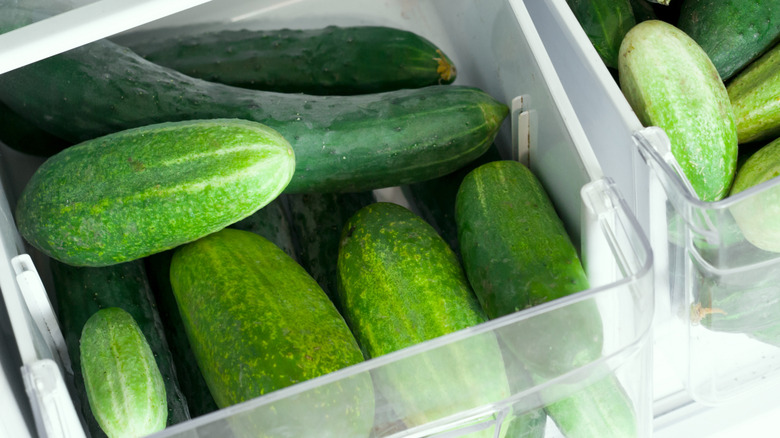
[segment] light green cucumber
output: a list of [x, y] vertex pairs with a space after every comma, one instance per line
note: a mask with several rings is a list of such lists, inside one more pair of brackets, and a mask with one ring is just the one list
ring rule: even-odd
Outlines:
[[23, 190], [16, 208], [16, 219], [20, 233], [31, 244], [50, 257], [75, 266], [104, 266], [141, 258], [200, 238], [246, 217], [272, 200], [287, 186], [294, 171], [295, 159], [289, 143], [275, 131], [259, 123], [235, 119], [213, 119], [163, 123], [126, 130], [87, 141], [68, 148], [46, 160], [36, 171]]
[[662, 127], [671, 141], [671, 152], [700, 199], [706, 201], [717, 201], [727, 195], [733, 179], [737, 160], [737, 132], [734, 113], [725, 87], [715, 67], [702, 49], [696, 42], [674, 26], [659, 20], [649, 20], [638, 24], [627, 33], [621, 45], [619, 61], [619, 77], [622, 91], [643, 125]]
[[139, 327], [130, 314], [120, 308], [105, 308], [95, 313], [85, 323], [80, 341], [81, 368], [92, 413], [109, 438], [140, 437], [165, 429], [167, 410], [165, 386], [151, 349]]

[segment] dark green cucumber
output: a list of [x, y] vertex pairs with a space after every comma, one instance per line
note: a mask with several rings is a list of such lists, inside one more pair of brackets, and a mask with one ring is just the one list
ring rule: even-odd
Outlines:
[[42, 130], [35, 125], [12, 110], [5, 103], [0, 102], [0, 141], [13, 149], [26, 154], [45, 157], [49, 157], [73, 144], [48, 133]]
[[658, 17], [652, 4], [647, 0], [630, 0], [631, 5], [634, 16], [637, 23], [644, 21], [649, 20], [657, 19]]
[[246, 217], [278, 196], [290, 180], [294, 167], [294, 156], [288, 142], [273, 130], [255, 122], [230, 119], [161, 123], [111, 134], [73, 146], [48, 159], [36, 171], [21, 194], [16, 210], [16, 218], [20, 233], [29, 243], [53, 258], [76, 266], [102, 266], [137, 259], [199, 238]]
[[[254, 233], [228, 228], [180, 247], [174, 252], [170, 270], [171, 284], [191, 346], [203, 375], [218, 406], [223, 408], [362, 362], [364, 358], [356, 341], [342, 317], [316, 282], [288, 255], [269, 241]], [[326, 404], [304, 408], [316, 411], [311, 421], [337, 421], [339, 426], [331, 429], [347, 436], [367, 436], [371, 428], [374, 412], [373, 386], [368, 374], [360, 374], [343, 385], [330, 385], [322, 388], [331, 392]], [[286, 426], [295, 430], [326, 432], [315, 423], [307, 423], [302, 419], [299, 423]], [[261, 411], [257, 420], [266, 415], [280, 419], [289, 414]], [[299, 436], [288, 429], [288, 436]]]
[[[541, 184], [529, 169], [516, 161], [497, 161], [482, 165], [468, 174], [461, 183], [456, 200], [456, 219], [463, 263], [470, 283], [487, 315], [492, 319], [565, 297], [589, 288], [588, 280], [575, 249], [553, 205]], [[534, 380], [539, 384], [596, 361], [602, 356], [603, 328], [600, 313], [593, 300], [581, 300], [525, 319], [500, 337], [510, 357], [523, 363]], [[607, 386], [589, 392], [568, 394], [548, 405], [548, 414], [563, 431], [576, 427], [577, 432], [566, 436], [636, 436], [636, 419], [629, 399], [622, 396], [622, 389]], [[621, 416], [599, 422], [585, 421], [578, 407], [590, 404], [604, 406]]]
[[[486, 319], [468, 283], [456, 255], [428, 223], [400, 205], [382, 202], [369, 205], [358, 211], [343, 227], [338, 258], [338, 291], [342, 312], [367, 356], [374, 358], [482, 323]], [[500, 401], [509, 396], [508, 382], [497, 340], [491, 331], [483, 335], [459, 341], [376, 369], [373, 376], [377, 386], [399, 417], [410, 427], [424, 424], [469, 409]]]
[[771, 141], [780, 136], [780, 44], [775, 46], [740, 72], [728, 85], [727, 90], [734, 110], [739, 144], [750, 142]]
[[[780, 186], [776, 186], [754, 194], [732, 205], [729, 209], [743, 235], [751, 244], [765, 251], [780, 252]], [[735, 195], [752, 187], [767, 183], [780, 175], [780, 137], [764, 146], [749, 157], [737, 173], [730, 195]]]
[[486, 153], [465, 166], [451, 173], [435, 179], [408, 185], [402, 187], [402, 192], [418, 214], [424, 219], [431, 224], [450, 246], [457, 255], [459, 252], [459, 246], [457, 236], [457, 227], [455, 221], [455, 201], [458, 188], [465, 175], [475, 168], [488, 162], [502, 159], [497, 148], [494, 144]]
[[335, 304], [339, 306], [337, 298], [337, 262], [341, 230], [348, 219], [363, 207], [377, 201], [372, 191], [340, 194], [295, 194], [285, 195], [289, 208], [292, 226], [297, 244], [297, 258], [301, 264], [318, 283]]
[[181, 316], [170, 283], [170, 263], [174, 250], [170, 250], [155, 254], [143, 259], [151, 290], [156, 301], [178, 380], [181, 391], [187, 401], [190, 414], [192, 418], [201, 416], [219, 409], [214, 400], [203, 377], [185, 331]]
[[707, 54], [717, 69], [721, 78], [725, 82], [775, 44], [780, 40], [780, 4], [775, 0], [684, 0], [681, 6], [680, 13], [676, 26], [697, 42]]
[[672, 154], [698, 196], [702, 201], [717, 201], [727, 195], [734, 176], [737, 157], [737, 130], [734, 111], [725, 87], [714, 66], [700, 46], [683, 32], [670, 24], [657, 20], [649, 20], [638, 24], [627, 33], [621, 45], [619, 68], [621, 90], [643, 125], [662, 127], [670, 140]]
[[118, 307], [100, 309], [90, 317], [84, 325], [80, 342], [80, 358], [83, 376], [91, 410], [102, 429], [109, 437], [144, 436], [160, 431], [166, 427], [167, 407], [165, 387], [162, 375], [155, 362], [155, 356], [138, 325], [129, 313]]
[[51, 268], [57, 307], [57, 315], [68, 349], [74, 375], [74, 382], [81, 405], [81, 412], [93, 437], [104, 436], [88, 409], [86, 393], [82, 376], [79, 349], [79, 341], [84, 325], [90, 317], [101, 309], [117, 307], [127, 311], [139, 326], [154, 354], [158, 368], [164, 378], [168, 409], [167, 424], [171, 425], [186, 421], [190, 418], [187, 401], [181, 392], [168, 343], [163, 329], [162, 322], [141, 260], [104, 267], [74, 267], [51, 259]]
[[[464, 86], [442, 85], [357, 96], [318, 96], [257, 91], [199, 80], [149, 62], [127, 49], [107, 41], [99, 41], [0, 75], [0, 98], [13, 109], [53, 134], [70, 141], [81, 141], [124, 129], [166, 121], [212, 118], [237, 118], [258, 121], [280, 132], [292, 145], [296, 158], [296, 171], [285, 192], [324, 192], [363, 191], [412, 183], [440, 176], [455, 170], [483, 153], [489, 147], [508, 112], [507, 106], [479, 89]], [[6, 17], [0, 15], [0, 29]]]
[[330, 26], [316, 29], [222, 30], [193, 34], [177, 34], [175, 29], [160, 29], [129, 34], [114, 40], [153, 62], [171, 68], [193, 77], [235, 86], [261, 90], [319, 95], [355, 95], [452, 83], [456, 77], [456, 71], [452, 61], [432, 42], [412, 32], [385, 26]]
[[246, 218], [228, 226], [231, 228], [252, 232], [261, 236], [267, 239], [291, 256], [294, 260], [298, 261], [298, 255], [296, 251], [296, 239], [287, 205], [289, 195], [282, 195], [272, 201]]
[[632, 6], [631, 0], [565, 0], [569, 6], [591, 42], [607, 67], [618, 68], [618, 56], [620, 45], [624, 36], [636, 23]]
[[[470, 283], [488, 317], [493, 319], [576, 293], [588, 289], [589, 283], [575, 248], [546, 192], [532, 172], [518, 161], [497, 161], [480, 166], [465, 177], [458, 191], [456, 203], [456, 220], [463, 264]], [[580, 315], [571, 315], [555, 324], [551, 321], [539, 321], [538, 343], [519, 346], [526, 354], [520, 355], [528, 362], [530, 371], [553, 376], [588, 363], [601, 356], [602, 325], [598, 310], [586, 301], [570, 307]]]

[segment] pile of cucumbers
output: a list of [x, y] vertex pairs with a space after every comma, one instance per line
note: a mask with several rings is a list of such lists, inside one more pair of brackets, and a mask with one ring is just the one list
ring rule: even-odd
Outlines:
[[[607, 66], [612, 69], [626, 98], [643, 125], [663, 127], [670, 141], [672, 154], [698, 199], [707, 202], [724, 200], [774, 179], [780, 174], [780, 3], [773, 0], [677, 0], [668, 5], [652, 4], [644, 0], [566, 0]], [[780, 253], [780, 189], [773, 187], [734, 202], [723, 216], [721, 223], [723, 243], [718, 247], [695, 241], [701, 258], [714, 260], [729, 257], [728, 266], [740, 266], [743, 272], [725, 273], [715, 278], [705, 275], [696, 279], [695, 303], [691, 313], [693, 321], [713, 330], [746, 334], [767, 343], [780, 345], [780, 331], [773, 315], [779, 310], [776, 268], [767, 264]]]
[[[21, 193], [14, 214], [20, 232], [30, 245], [51, 259], [57, 310], [73, 364], [72, 382], [85, 425], [92, 436], [142, 435], [400, 350], [590, 288], [578, 255], [542, 185], [527, 167], [502, 158], [493, 142], [509, 108], [480, 89], [452, 84], [457, 74], [453, 61], [435, 44], [411, 32], [380, 26], [330, 27], [306, 30], [222, 31], [170, 39], [155, 31], [98, 41], [0, 76], [0, 110], [19, 122], [0, 131], [0, 140], [19, 151], [46, 158]], [[403, 430], [502, 401], [518, 391], [590, 363], [602, 357], [603, 329], [599, 310], [588, 300], [523, 322], [531, 343], [489, 332], [308, 391], [250, 415], [234, 415], [228, 423], [232, 435], [287, 437], [370, 437], [388, 428], [388, 417]], [[510, 413], [500, 436], [542, 437], [548, 416], [567, 437], [636, 436], [638, 424], [632, 401], [618, 380], [609, 374], [584, 389], [540, 400], [535, 409]], [[0, 16], [0, 32], [31, 22], [39, 12], [5, 5]], [[417, 213], [398, 204], [376, 201], [374, 189], [399, 186]], [[490, 428], [473, 435], [496, 436]]]

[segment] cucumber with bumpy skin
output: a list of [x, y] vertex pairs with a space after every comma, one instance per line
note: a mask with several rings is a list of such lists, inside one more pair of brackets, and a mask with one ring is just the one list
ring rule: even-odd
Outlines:
[[275, 131], [259, 123], [232, 119], [213, 119], [155, 124], [111, 134], [70, 147], [45, 161], [36, 171], [23, 190], [16, 208], [16, 220], [21, 234], [31, 244], [49, 256], [76, 266], [103, 266], [141, 258], [202, 237], [248, 216], [278, 196], [292, 177], [295, 161], [290, 144]]
[[643, 125], [662, 127], [670, 140], [672, 154], [698, 196], [702, 201], [717, 201], [727, 195], [734, 176], [737, 158], [737, 128], [733, 109], [724, 85], [715, 67], [700, 46], [686, 34], [670, 24], [657, 20], [649, 20], [638, 24], [627, 33], [621, 45], [619, 64], [619, 78], [622, 91]]
[[136, 437], [149, 435], [165, 428], [167, 415], [166, 396], [162, 375], [156, 365], [154, 355], [138, 325], [128, 313], [120, 308], [113, 307], [102, 309], [91, 316], [84, 325], [80, 341], [81, 366], [91, 410], [103, 430], [109, 438]]
[[[171, 284], [187, 335], [200, 368], [217, 405], [223, 408], [363, 362], [364, 358], [356, 341], [342, 317], [316, 282], [288, 255], [265, 238], [250, 232], [227, 228], [176, 249], [171, 262], [170, 274]], [[308, 391], [294, 401], [303, 403], [310, 394], [326, 397], [305, 412], [262, 410], [235, 420], [272, 436], [327, 436], [332, 431], [340, 436], [368, 436], [374, 415], [373, 386], [369, 375], [365, 373], [322, 387], [317, 391]], [[297, 415], [296, 421], [288, 422], [286, 415]], [[330, 427], [322, 428], [323, 421], [334, 422]], [[280, 423], [278, 432], [272, 431], [275, 423]], [[280, 400], [282, 405], [294, 402]]]
[[150, 61], [176, 70], [190, 76], [234, 86], [259, 90], [320, 95], [356, 95], [452, 83], [456, 77], [456, 70], [451, 59], [430, 41], [412, 32], [385, 26], [328, 26], [314, 29], [228, 30], [216, 30], [205, 33], [175, 34], [176, 29], [159, 29], [134, 33], [114, 39]]
[[[258, 121], [276, 130], [291, 143], [296, 157], [295, 174], [286, 189], [286, 193], [364, 191], [422, 181], [451, 172], [480, 155], [490, 146], [508, 112], [508, 107], [480, 89], [464, 86], [442, 85], [355, 96], [319, 96], [250, 90], [196, 79], [146, 61], [128, 49], [106, 41], [99, 41], [0, 75], [0, 98], [16, 111], [49, 132], [68, 140], [77, 142], [125, 129], [161, 122], [190, 119], [235, 118]], [[0, 30], [8, 26], [5, 15], [0, 17]], [[11, 27], [18, 26], [18, 21], [9, 19]]]
[[[542, 185], [528, 168], [516, 161], [495, 161], [476, 168], [465, 177], [458, 191], [456, 202], [456, 219], [463, 263], [470, 283], [488, 317], [494, 319], [588, 289], [589, 283], [574, 246]], [[529, 317], [501, 337], [507, 355], [523, 364], [533, 380], [538, 384], [593, 363], [602, 357], [603, 327], [600, 313], [594, 301], [585, 299]], [[550, 400], [546, 407], [548, 414], [568, 437], [627, 437], [636, 435], [636, 418], [631, 401], [617, 381], [610, 381], [597, 386]], [[613, 417], [593, 420], [582, 411], [583, 406], [598, 412], [609, 412]]]
[[[376, 358], [484, 322], [485, 316], [468, 283], [456, 255], [428, 223], [404, 207], [393, 203], [379, 202], [360, 209], [343, 227], [338, 257], [338, 295], [342, 311], [366, 356]], [[468, 409], [503, 400], [511, 394], [498, 342], [493, 333], [489, 332], [384, 366], [372, 374], [377, 386], [399, 417], [410, 427], [425, 424]], [[482, 431], [479, 436], [494, 436], [488, 431]]]
[[90, 317], [102, 309], [113, 307], [120, 308], [129, 313], [141, 330], [154, 355], [159, 370], [162, 375], [166, 389], [168, 412], [167, 416], [168, 426], [189, 420], [190, 416], [187, 400], [183, 395], [175, 368], [168, 340], [163, 329], [163, 323], [146, 274], [143, 265], [139, 260], [105, 267], [75, 267], [51, 259], [50, 263], [57, 305], [56, 312], [71, 359], [73, 372], [74, 386], [82, 407], [81, 411], [87, 426], [93, 437], [101, 436], [97, 423], [86, 407], [87, 400], [81, 368], [79, 349], [79, 340], [85, 324]]

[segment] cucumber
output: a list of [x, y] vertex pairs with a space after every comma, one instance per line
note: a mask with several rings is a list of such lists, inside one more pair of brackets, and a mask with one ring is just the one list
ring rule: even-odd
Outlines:
[[[574, 247], [554, 207], [540, 182], [528, 168], [516, 161], [497, 161], [482, 165], [469, 173], [462, 182], [456, 197], [456, 220], [463, 264], [469, 281], [488, 317], [494, 319], [588, 289], [588, 280]], [[582, 300], [526, 319], [501, 336], [510, 357], [523, 363], [533, 379], [539, 384], [596, 361], [602, 356], [603, 332], [601, 317], [593, 300]], [[586, 392], [576, 392], [547, 406], [547, 413], [562, 430], [577, 430], [566, 436], [636, 436], [636, 418], [629, 399], [622, 396], [622, 388], [606, 385]], [[578, 407], [590, 404], [609, 410], [620, 416], [602, 421], [587, 421]]]
[[340, 194], [295, 194], [285, 195], [289, 206], [292, 227], [298, 243], [297, 257], [301, 264], [316, 281], [338, 308], [337, 292], [337, 262], [341, 230], [348, 219], [363, 207], [377, 201], [372, 191]]
[[167, 417], [166, 393], [162, 375], [155, 362], [154, 354], [139, 327], [130, 314], [120, 308], [113, 307], [102, 309], [92, 315], [84, 325], [80, 343], [81, 367], [91, 410], [103, 430], [111, 438], [145, 436], [165, 428]]
[[625, 35], [636, 23], [632, 5], [630, 0], [565, 0], [569, 6], [591, 42], [607, 67], [617, 68], [619, 48]]
[[[99, 41], [0, 75], [0, 100], [50, 133], [71, 141], [81, 141], [124, 129], [162, 122], [191, 119], [236, 118], [258, 121], [276, 130], [291, 143], [296, 155], [296, 173], [286, 189], [286, 193], [364, 191], [427, 180], [451, 172], [480, 155], [490, 146], [508, 112], [508, 107], [475, 87], [441, 85], [356, 96], [318, 96], [250, 90], [199, 80], [149, 62], [127, 49], [107, 41]], [[4, 15], [0, 17], [0, 30], [9, 19], [12, 26], [17, 22]]]
[[498, 148], [493, 144], [485, 154], [452, 173], [430, 180], [403, 186], [402, 193], [411, 204], [414, 210], [434, 228], [450, 246], [456, 254], [459, 254], [459, 246], [457, 238], [457, 227], [455, 221], [455, 201], [458, 188], [463, 178], [472, 170], [482, 164], [501, 159]]
[[[356, 341], [342, 317], [315, 281], [288, 255], [265, 238], [250, 232], [227, 228], [176, 249], [171, 261], [170, 280], [187, 335], [204, 378], [218, 406], [224, 408], [362, 362], [364, 358]], [[373, 388], [369, 374], [361, 373], [341, 383], [322, 387], [321, 402], [310, 406], [298, 398], [300, 405], [291, 414], [300, 414], [298, 420], [286, 425], [283, 418], [291, 413], [267, 409], [256, 411], [245, 421], [270, 436], [329, 436], [329, 431], [337, 431], [343, 436], [368, 436], [374, 416]], [[332, 427], [323, 428], [322, 421], [335, 422]], [[277, 426], [282, 427], [281, 435], [270, 432]]]
[[292, 174], [295, 160], [289, 143], [276, 132], [256, 122], [228, 119], [205, 120], [164, 123], [126, 130], [75, 145], [46, 160], [36, 171], [23, 190], [16, 208], [16, 218], [19, 231], [28, 242], [48, 256], [75, 266], [103, 266], [137, 259], [199, 238], [246, 217], [272, 200], [284, 189]]
[[652, 3], [647, 0], [630, 0], [631, 5], [634, 16], [637, 23], [648, 20], [658, 19], [658, 17], [652, 4]]
[[29, 155], [49, 157], [73, 144], [40, 129], [32, 123], [15, 112], [2, 102], [0, 102], [0, 141], [15, 150]]
[[717, 69], [722, 81], [726, 81], [780, 40], [780, 3], [774, 0], [684, 0], [676, 26], [697, 42], [707, 54]]
[[737, 132], [740, 144], [750, 142], [773, 140], [780, 135], [780, 44], [775, 46], [743, 70], [728, 84], [727, 91], [733, 107], [736, 119]]
[[159, 371], [163, 377], [167, 399], [167, 425], [173, 425], [190, 419], [188, 404], [180, 388], [167, 338], [162, 326], [162, 321], [141, 261], [128, 262], [106, 267], [75, 267], [50, 259], [53, 283], [57, 306], [56, 311], [72, 364], [74, 384], [81, 407], [81, 413], [91, 434], [95, 438], [104, 435], [88, 408], [79, 352], [79, 340], [87, 320], [101, 309], [116, 307], [128, 312], [140, 328], [154, 355]]
[[[349, 219], [342, 230], [338, 261], [338, 293], [342, 311], [366, 356], [376, 358], [484, 322], [485, 316], [470, 288], [458, 259], [446, 243], [428, 223], [404, 207], [393, 203], [381, 202], [365, 206]], [[408, 427], [418, 426], [467, 410], [505, 399], [510, 393], [501, 354], [496, 337], [492, 332], [455, 342], [375, 369], [373, 376], [377, 388]], [[488, 430], [484, 436], [494, 436]]]
[[452, 83], [456, 77], [456, 69], [451, 59], [429, 40], [412, 32], [385, 26], [328, 26], [314, 29], [219, 30], [195, 34], [187, 33], [183, 35], [175, 29], [159, 29], [134, 33], [114, 39], [150, 61], [179, 71], [189, 76], [245, 88], [290, 93], [303, 93], [317, 95], [347, 95], [364, 94]]
[[671, 143], [672, 154], [700, 199], [704, 201], [718, 201], [727, 195], [734, 176], [737, 157], [737, 134], [734, 113], [725, 87], [714, 66], [705, 53], [690, 37], [672, 25], [658, 20], [649, 20], [638, 24], [627, 33], [621, 45], [619, 68], [620, 85], [624, 95], [644, 126], [658, 126], [664, 129]]
[[[729, 209], [743, 235], [751, 244], [765, 251], [780, 252], [780, 223], [777, 218], [780, 213], [780, 188], [776, 186], [752, 195], [732, 205]], [[737, 174], [731, 192], [732, 196], [750, 188], [770, 181], [780, 175], [780, 137], [764, 146], [747, 159]]]
[[289, 195], [283, 195], [278, 197], [246, 218], [230, 225], [230, 228], [253, 232], [269, 240], [298, 262], [298, 255], [296, 251], [296, 238], [287, 205]]
[[[468, 279], [488, 318], [493, 319], [576, 293], [588, 289], [589, 283], [574, 246], [543, 187], [531, 171], [519, 162], [506, 160], [484, 164], [468, 174], [460, 185], [456, 201], [456, 219], [463, 263]], [[602, 355], [602, 327], [599, 312], [586, 301], [569, 307], [580, 314], [566, 316], [571, 319], [554, 324], [545, 318], [533, 318], [528, 322], [540, 319], [538, 343], [519, 346], [524, 352], [523, 357], [530, 371], [552, 376], [589, 363]], [[570, 313], [561, 308], [557, 313]]]

